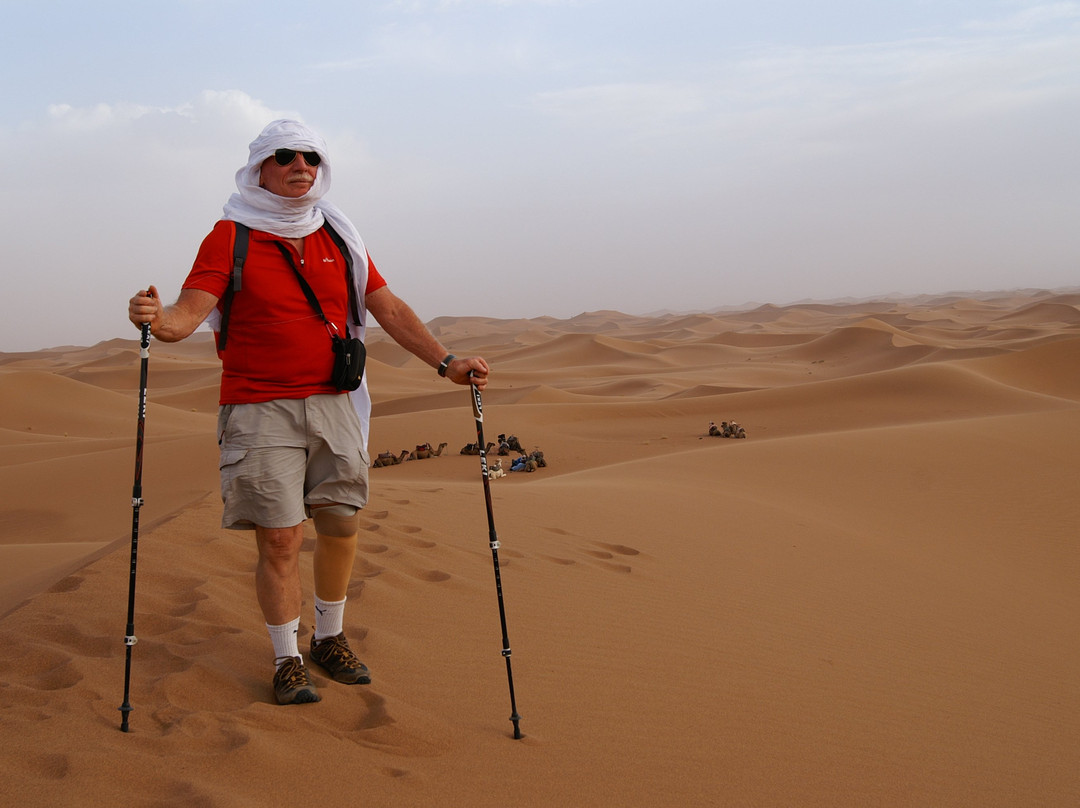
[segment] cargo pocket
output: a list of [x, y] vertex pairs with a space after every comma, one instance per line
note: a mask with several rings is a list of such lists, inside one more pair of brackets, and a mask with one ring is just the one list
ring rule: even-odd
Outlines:
[[240, 465], [248, 453], [248, 449], [221, 449], [219, 461], [221, 497], [226, 506], [226, 511], [237, 490], [238, 481], [240, 474]]
[[224, 470], [237, 464], [245, 458], [249, 450], [247, 449], [222, 449], [220, 452], [219, 469]]

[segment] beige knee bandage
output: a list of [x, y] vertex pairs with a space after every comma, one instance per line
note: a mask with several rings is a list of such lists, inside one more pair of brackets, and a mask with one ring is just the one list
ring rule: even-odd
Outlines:
[[320, 536], [335, 537], [350, 537], [356, 535], [359, 529], [359, 509], [354, 506], [343, 504], [336, 504], [327, 506], [312, 508], [312, 517], [316, 531]]

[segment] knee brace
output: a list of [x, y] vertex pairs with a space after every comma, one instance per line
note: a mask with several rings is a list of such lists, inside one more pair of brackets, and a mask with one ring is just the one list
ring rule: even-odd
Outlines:
[[357, 534], [359, 529], [359, 509], [355, 506], [340, 503], [332, 505], [312, 508], [312, 517], [317, 534], [329, 537], [349, 537]]

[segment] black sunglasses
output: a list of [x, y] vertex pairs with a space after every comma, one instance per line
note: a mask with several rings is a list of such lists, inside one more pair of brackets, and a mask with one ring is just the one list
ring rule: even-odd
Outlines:
[[297, 154], [301, 154], [309, 166], [314, 167], [318, 166], [321, 162], [321, 158], [318, 153], [311, 151], [298, 152], [297, 150], [285, 148], [279, 148], [274, 153], [275, 162], [280, 166], [289, 166], [296, 158]]

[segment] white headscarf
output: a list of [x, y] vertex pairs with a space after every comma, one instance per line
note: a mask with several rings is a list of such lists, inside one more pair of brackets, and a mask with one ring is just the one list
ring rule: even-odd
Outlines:
[[[351, 335], [364, 339], [367, 317], [364, 303], [368, 271], [367, 251], [355, 226], [338, 207], [321, 199], [330, 188], [331, 170], [327, 147], [322, 137], [298, 120], [279, 119], [269, 123], [250, 145], [248, 163], [237, 171], [235, 176], [238, 192], [233, 194], [224, 206], [224, 218], [241, 223], [251, 228], [286, 238], [301, 238], [318, 230], [326, 219], [344, 240], [352, 255], [354, 283], [359, 307], [360, 326], [350, 323]], [[306, 194], [297, 198], [282, 197], [259, 186], [262, 163], [280, 148], [315, 152], [322, 158], [318, 167], [315, 182]], [[371, 403], [365, 374], [360, 388], [349, 394], [360, 417], [365, 449], [367, 444]], [[207, 320], [214, 329], [218, 329], [219, 317], [216, 308]]]

